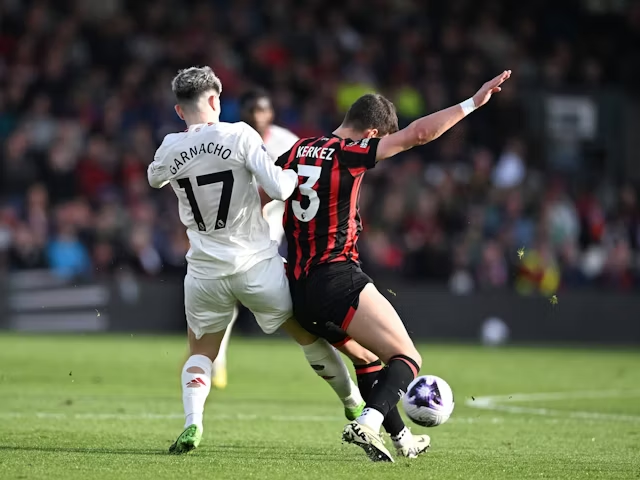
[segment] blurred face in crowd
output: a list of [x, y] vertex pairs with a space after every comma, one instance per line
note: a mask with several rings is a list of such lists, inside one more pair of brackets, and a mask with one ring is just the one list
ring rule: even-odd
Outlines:
[[247, 123], [255, 129], [262, 135], [265, 133], [274, 120], [274, 112], [270, 100], [266, 97], [260, 97], [256, 102], [254, 107], [248, 112], [247, 119]]
[[9, 138], [6, 144], [6, 160], [22, 160], [22, 158], [26, 153], [28, 149], [28, 143], [27, 136], [21, 131], [17, 131]]

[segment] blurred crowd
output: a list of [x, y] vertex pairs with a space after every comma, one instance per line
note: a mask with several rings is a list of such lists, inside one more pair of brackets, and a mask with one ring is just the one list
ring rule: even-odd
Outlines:
[[637, 186], [596, 175], [554, 171], [529, 131], [523, 93], [533, 88], [594, 90], [613, 87], [632, 93], [640, 84], [640, 7], [624, 0], [502, 2], [487, 0], [304, 0], [232, 0], [181, 2], [174, 0], [0, 0], [0, 269], [49, 269], [66, 278], [99, 278], [125, 269], [151, 276], [181, 274], [188, 245], [171, 190], [152, 191], [147, 184], [146, 168], [164, 135], [185, 128], [174, 113], [169, 81], [179, 68], [209, 64], [223, 81], [222, 121], [239, 120], [238, 96], [250, 86], [258, 84], [271, 90], [278, 122], [303, 137], [329, 132], [337, 126], [351, 101], [372, 89], [384, 93], [396, 103], [401, 123], [466, 99], [487, 79], [509, 67], [515, 75], [491, 104], [434, 143], [383, 164], [369, 173], [361, 200], [365, 228], [361, 244], [367, 268], [447, 283], [458, 293], [488, 289], [514, 288], [525, 294], [591, 285], [623, 290], [640, 286], [640, 210]]

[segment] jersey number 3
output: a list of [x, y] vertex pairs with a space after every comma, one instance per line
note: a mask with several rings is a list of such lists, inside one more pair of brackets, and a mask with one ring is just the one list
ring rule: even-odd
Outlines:
[[304, 165], [298, 165], [298, 175], [302, 177], [307, 177], [306, 181], [298, 186], [299, 192], [309, 200], [309, 204], [307, 208], [303, 208], [300, 201], [296, 200], [292, 201], [292, 207], [295, 217], [302, 222], [310, 222], [316, 215], [318, 211], [320, 203], [317, 192], [314, 188], [320, 177], [322, 168], [318, 166]]
[[[226, 227], [231, 200], [234, 178], [231, 170], [230, 170], [215, 173], [197, 176], [195, 179], [198, 186], [204, 186], [222, 182], [222, 189], [215, 226], [215, 231]], [[207, 229], [197, 202], [194, 193], [193, 187], [190, 178], [187, 177], [176, 180], [179, 186], [184, 189], [199, 231], [206, 231]]]

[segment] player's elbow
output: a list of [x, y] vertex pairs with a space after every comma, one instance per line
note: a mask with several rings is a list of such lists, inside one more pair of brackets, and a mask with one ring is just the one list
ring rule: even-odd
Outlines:
[[436, 139], [438, 137], [433, 132], [427, 131], [422, 131], [417, 137], [417, 145], [424, 145]]
[[160, 167], [156, 167], [153, 163], [147, 168], [147, 178], [149, 185], [153, 188], [158, 189], [164, 186], [168, 182], [162, 178], [165, 175], [161, 175], [161, 171]]
[[413, 146], [422, 145], [426, 144], [434, 140], [439, 136], [435, 130], [431, 128], [421, 126], [417, 123], [413, 123], [410, 127], [412, 129], [411, 134], [413, 141]]
[[149, 177], [148, 180], [149, 185], [153, 188], [156, 189], [162, 188], [166, 183], [167, 182], [162, 182], [154, 178]]

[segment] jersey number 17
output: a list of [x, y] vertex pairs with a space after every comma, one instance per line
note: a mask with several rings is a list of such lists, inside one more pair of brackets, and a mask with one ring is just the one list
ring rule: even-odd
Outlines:
[[[202, 175], [195, 177], [196, 185], [200, 187], [217, 183], [222, 182], [222, 189], [218, 211], [214, 229], [218, 230], [226, 227], [231, 200], [234, 181], [233, 172], [230, 170], [220, 172]], [[178, 187], [184, 189], [196, 223], [199, 231], [206, 231], [207, 229], [194, 194], [194, 190], [191, 181], [189, 177], [177, 179]]]

